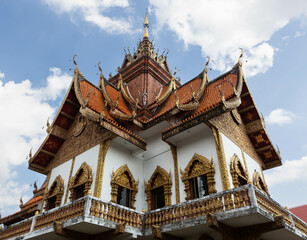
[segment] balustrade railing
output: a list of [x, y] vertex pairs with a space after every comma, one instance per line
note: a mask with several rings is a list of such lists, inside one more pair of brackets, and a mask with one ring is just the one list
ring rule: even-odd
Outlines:
[[60, 222], [77, 217], [83, 215], [85, 200], [81, 199], [66, 206], [62, 207], [58, 209], [51, 210], [37, 217], [35, 225], [34, 230], [36, 230], [52, 225], [54, 221], [58, 221]]
[[197, 199], [186, 202], [176, 205], [174, 205], [160, 209], [151, 211], [145, 214], [145, 227], [150, 228], [154, 225], [159, 226], [167, 224], [171, 224], [177, 222], [201, 216], [204, 216], [209, 213], [225, 212], [233, 209], [237, 209], [251, 205], [251, 201], [248, 193], [248, 189], [242, 189], [237, 191], [227, 191], [202, 198]]
[[126, 225], [141, 229], [142, 227], [142, 222], [144, 214], [133, 210], [134, 209], [127, 208], [117, 204], [111, 203], [106, 203], [101, 201], [97, 199], [92, 199], [91, 201], [90, 216], [94, 216], [111, 221], [113, 221], [119, 223], [125, 223]]
[[258, 206], [275, 215], [281, 215], [283, 216], [286, 223], [293, 226], [294, 225], [296, 229], [300, 230], [303, 233], [307, 235], [307, 224], [305, 223], [288, 210], [282, 206], [277, 202], [269, 197], [258, 189], [254, 187], [256, 197]]
[[117, 223], [122, 223], [128, 226], [140, 229], [149, 229], [155, 226], [161, 226], [204, 216], [209, 213], [213, 214], [218, 213], [231, 211], [235, 209], [241, 209], [245, 207], [258, 207], [274, 215], [280, 215], [284, 216], [285, 222], [289, 225], [295, 228], [301, 232], [307, 235], [307, 224], [294, 215], [285, 208], [252, 185], [246, 185], [239, 188], [225, 191], [201, 198], [178, 204], [169, 206], [144, 213], [116, 204], [108, 202], [108, 203], [101, 201], [100, 199], [89, 196], [79, 199], [73, 202], [35, 216], [29, 219], [13, 225], [5, 229], [0, 230], [0, 239], [5, 240], [26, 234], [52, 225], [55, 220], [61, 222], [81, 216], [90, 217], [95, 217]]
[[32, 219], [28, 220], [26, 220], [18, 224], [15, 224], [9, 228], [6, 229], [1, 231], [0, 234], [0, 239], [3, 240], [4, 240], [19, 236], [29, 232], [31, 227]]

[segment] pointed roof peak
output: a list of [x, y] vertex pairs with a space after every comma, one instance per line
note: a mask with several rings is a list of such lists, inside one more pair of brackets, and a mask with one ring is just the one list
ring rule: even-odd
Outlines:
[[147, 10], [146, 13], [144, 23], [144, 28], [145, 28], [144, 32], [143, 39], [145, 38], [149, 38], [148, 30], [149, 24]]

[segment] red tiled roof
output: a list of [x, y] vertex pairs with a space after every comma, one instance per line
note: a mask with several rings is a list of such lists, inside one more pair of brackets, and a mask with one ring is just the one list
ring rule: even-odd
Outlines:
[[[105, 104], [103, 95], [101, 91], [99, 89], [88, 82], [84, 80], [80, 82], [80, 87], [83, 98], [86, 99], [89, 92], [90, 92], [90, 94], [88, 100], [88, 107], [100, 114]], [[121, 93], [118, 102], [118, 106], [117, 108], [124, 113], [130, 116], [131, 112], [131, 111], [125, 101]], [[118, 98], [119, 93], [116, 89], [109, 85], [107, 85], [106, 88], [109, 95], [112, 101], [115, 103], [117, 98]], [[113, 119], [112, 116], [111, 119]]]
[[43, 196], [39, 196], [31, 198], [27, 203], [25, 203], [22, 207], [21, 206], [22, 210], [27, 209], [32, 206], [39, 202], [43, 199]]
[[[226, 100], [232, 97], [234, 93], [233, 88], [230, 82], [230, 79], [235, 86], [237, 83], [237, 74], [233, 73], [229, 73], [218, 79], [210, 83], [206, 86], [204, 94], [200, 101], [200, 105], [189, 117], [174, 125], [173, 125], [164, 131], [169, 130], [176, 126], [180, 125], [183, 122], [197, 116], [201, 113], [214, 107], [221, 103], [222, 98], [219, 91], [219, 86], [221, 86], [221, 89], [224, 95]], [[179, 89], [177, 91], [177, 95], [180, 100], [180, 104], [186, 103], [192, 100], [192, 95], [191, 84], [193, 84], [193, 88], [195, 92], [196, 92], [200, 85], [202, 79], [198, 78], [184, 85]], [[173, 93], [169, 98], [166, 109], [161, 110], [163, 115], [163, 113], [172, 109], [175, 107], [175, 98]], [[194, 83], [198, 88], [194, 87]]]
[[291, 212], [302, 220], [307, 223], [307, 204], [305, 205], [289, 209]]

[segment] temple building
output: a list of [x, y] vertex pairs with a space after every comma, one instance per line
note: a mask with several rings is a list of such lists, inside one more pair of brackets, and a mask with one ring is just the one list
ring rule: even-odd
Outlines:
[[4, 227], [0, 231], [0, 239], [127, 239], [131, 238], [148, 239], [235, 240], [307, 239], [307, 223], [272, 199], [263, 174], [264, 170], [279, 167], [282, 163], [279, 150], [274, 147], [266, 131], [264, 121], [258, 111], [243, 73], [241, 59], [243, 51], [232, 69], [213, 80], [209, 79], [207, 71], [208, 60], [204, 67], [196, 77], [182, 85], [176, 75], [170, 71], [166, 55], [158, 55], [148, 35], [148, 20], [146, 15], [144, 25], [144, 35], [135, 52], [126, 54], [117, 74], [106, 79], [99, 63], [100, 79], [98, 87], [88, 81], [81, 72], [74, 56], [74, 75], [66, 95], [52, 123], [48, 123], [47, 136], [35, 154], [30, 154], [29, 165], [30, 169], [46, 175], [46, 180], [41, 188], [35, 187], [32, 199], [25, 203], [21, 202], [20, 211], [0, 219]]

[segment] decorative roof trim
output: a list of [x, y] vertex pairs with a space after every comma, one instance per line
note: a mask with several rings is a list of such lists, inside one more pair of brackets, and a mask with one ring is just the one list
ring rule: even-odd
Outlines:
[[100, 66], [100, 61], [98, 64], [98, 67], [101, 73], [100, 75], [99, 86], [101, 87], [104, 98], [107, 102], [109, 106], [113, 107], [117, 107], [116, 106], [115, 102], [114, 104], [108, 93], [106, 89], [105, 78], [104, 78], [102, 70]]
[[99, 122], [101, 126], [119, 136], [144, 150], [146, 150], [146, 142], [138, 136], [127, 129], [118, 124], [117, 122], [112, 120], [108, 118], [105, 118], [100, 114], [87, 107], [85, 108], [80, 108], [80, 113], [85, 117], [93, 121], [98, 122]]
[[158, 96], [155, 98], [155, 102], [159, 105], [163, 103], [170, 95], [173, 90], [176, 89], [175, 77], [174, 77], [177, 72], [177, 69], [176, 69], [172, 77], [170, 82], [169, 82], [167, 90], [166, 90], [162, 96]]
[[122, 76], [120, 72], [120, 69], [119, 68], [117, 69], [119, 74], [118, 87], [120, 90], [124, 98], [131, 104], [134, 109], [136, 108], [141, 109], [141, 106], [139, 106], [139, 99], [133, 99], [131, 95], [127, 93], [127, 92], [124, 86]]
[[241, 103], [241, 98], [240, 96], [243, 88], [244, 74], [242, 68], [242, 64], [240, 60], [243, 54], [243, 50], [242, 49], [242, 54], [240, 55], [238, 63], [232, 68], [237, 71], [238, 75], [238, 77], [237, 86], [235, 87], [230, 79], [230, 83], [232, 84], [234, 93], [234, 98], [230, 100], [225, 100], [225, 97], [221, 89], [221, 84], [219, 87], [219, 91], [222, 98], [222, 102], [224, 106], [225, 110], [231, 110], [237, 108]]
[[203, 71], [203, 75], [201, 83], [201, 84], [196, 94], [194, 90], [192, 85], [191, 83], [192, 97], [192, 101], [186, 104], [180, 104], [180, 101], [178, 97], [175, 90], [174, 94], [176, 100], [176, 104], [177, 108], [183, 111], [189, 111], [194, 110], [199, 107], [199, 101], [202, 96], [203, 96], [206, 85], [209, 81], [209, 78], [207, 74], [207, 66], [209, 63], [210, 59], [208, 56], [208, 60]]

